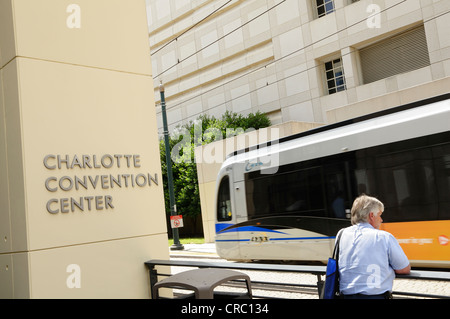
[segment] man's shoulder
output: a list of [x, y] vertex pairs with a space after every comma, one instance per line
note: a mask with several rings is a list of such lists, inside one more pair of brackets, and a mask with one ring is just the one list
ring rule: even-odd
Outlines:
[[359, 230], [361, 230], [368, 235], [370, 235], [375, 236], [379, 238], [383, 238], [387, 240], [391, 240], [396, 238], [392, 235], [392, 234], [384, 230], [378, 229], [373, 228], [370, 224], [356, 224], [358, 225], [353, 225], [343, 229], [344, 232], [349, 233], [353, 233]]
[[391, 235], [390, 233], [384, 230], [380, 229], [373, 229], [375, 230], [380, 234], [387, 236]]
[[394, 238], [394, 236], [390, 233], [384, 230], [378, 229], [380, 230], [375, 230], [378, 232], [379, 236], [385, 236], [387, 238]]
[[382, 230], [377, 230], [377, 237], [384, 242], [389, 246], [395, 245], [398, 244], [397, 239], [390, 233], [386, 231]]

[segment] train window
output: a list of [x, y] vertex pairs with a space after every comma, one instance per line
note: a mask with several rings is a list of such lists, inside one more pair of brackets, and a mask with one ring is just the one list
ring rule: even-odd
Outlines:
[[312, 216], [342, 218], [344, 210], [351, 208], [354, 198], [363, 193], [379, 198], [385, 205], [384, 221], [389, 222], [448, 219], [450, 215], [450, 145], [450, 132], [446, 132], [358, 150], [353, 152], [279, 166], [277, 174], [262, 174], [258, 171], [249, 172], [245, 176], [247, 211], [249, 218], [281, 214], [286, 215]]
[[295, 214], [311, 216], [326, 216], [322, 182], [322, 167], [312, 167], [310, 168], [271, 175], [260, 175], [260, 177], [254, 177], [249, 174], [246, 175], [247, 206], [247, 210], [249, 217], [276, 214]]
[[329, 217], [341, 218], [342, 219], [346, 218], [346, 210], [350, 208], [349, 194], [351, 190], [349, 178], [349, 165], [348, 161], [339, 163], [338, 162], [325, 165], [325, 182], [324, 182], [326, 189]]
[[436, 199], [437, 190], [436, 189], [435, 177], [431, 150], [427, 148], [418, 149], [379, 156], [375, 159], [376, 165], [378, 191], [385, 205], [385, 209], [387, 213], [383, 215], [385, 222], [403, 220], [401, 221], [432, 220], [437, 219], [438, 215], [438, 207]]
[[450, 144], [435, 146], [433, 149], [434, 164], [436, 172], [436, 176], [437, 194], [439, 201], [439, 219], [449, 219], [450, 217], [450, 155]]
[[221, 180], [218, 192], [217, 211], [217, 217], [218, 221], [230, 221], [232, 218], [231, 200], [230, 195], [230, 185], [229, 178], [230, 177], [226, 176]]

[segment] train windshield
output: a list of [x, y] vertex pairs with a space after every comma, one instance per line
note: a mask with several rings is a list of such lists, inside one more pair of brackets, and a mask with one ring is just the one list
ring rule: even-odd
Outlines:
[[217, 217], [218, 221], [230, 221], [232, 218], [232, 213], [230, 193], [230, 183], [229, 178], [230, 177], [226, 176], [221, 180], [218, 192], [217, 211]]

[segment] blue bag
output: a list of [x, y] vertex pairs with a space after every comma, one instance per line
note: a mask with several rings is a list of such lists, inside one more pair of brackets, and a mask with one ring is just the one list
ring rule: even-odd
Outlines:
[[334, 299], [338, 297], [339, 293], [339, 269], [338, 265], [339, 249], [339, 245], [341, 230], [338, 234], [336, 242], [334, 249], [332, 258], [329, 257], [326, 270], [326, 276], [323, 288], [321, 294], [320, 299]]
[[328, 261], [326, 271], [326, 277], [325, 282], [323, 288], [323, 295], [322, 299], [334, 299], [335, 296], [338, 291], [338, 284], [339, 286], [338, 278], [339, 274], [338, 271], [338, 267], [337, 260], [333, 258], [329, 258]]

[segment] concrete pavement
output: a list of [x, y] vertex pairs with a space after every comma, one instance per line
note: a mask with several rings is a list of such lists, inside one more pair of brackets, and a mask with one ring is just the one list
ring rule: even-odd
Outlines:
[[[422, 293], [438, 295], [450, 296], [450, 282], [410, 279], [396, 279], [394, 282], [394, 291], [398, 291], [416, 293]], [[190, 257], [199, 258], [197, 257], [205, 258], [220, 259], [216, 252], [215, 245], [214, 243], [207, 243], [203, 244], [185, 244], [183, 250], [170, 250], [170, 255], [174, 257], [184, 257], [188, 258]], [[302, 282], [306, 280], [308, 275], [302, 274], [293, 274], [296, 276], [300, 276], [303, 278], [295, 281]], [[263, 279], [263, 281], [267, 279], [268, 274], [262, 272], [260, 275]], [[283, 282], [277, 276], [277, 279], [272, 280]], [[292, 277], [287, 281], [292, 281]], [[271, 273], [270, 276], [274, 276]]]
[[216, 252], [215, 244], [213, 243], [205, 243], [203, 244], [184, 244], [184, 249], [182, 250], [170, 250], [170, 255], [173, 256], [179, 256], [177, 257], [184, 256], [200, 256], [214, 258], [219, 258], [219, 257]]

